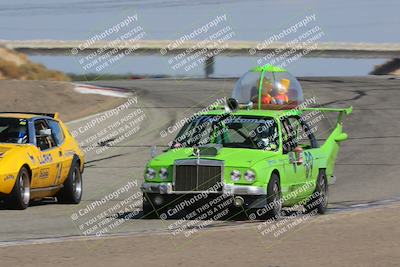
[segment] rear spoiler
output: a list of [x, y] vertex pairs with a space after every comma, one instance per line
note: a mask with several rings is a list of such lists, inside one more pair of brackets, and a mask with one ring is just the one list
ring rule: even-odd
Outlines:
[[59, 119], [59, 114], [58, 112], [52, 113], [44, 113], [28, 112], [0, 112], [1, 113], [19, 114], [30, 114], [34, 115], [50, 117], [55, 119]]
[[338, 112], [340, 113], [338, 117], [338, 123], [341, 123], [343, 118], [343, 114], [348, 115], [349, 115], [352, 113], [353, 109], [353, 107], [351, 106], [347, 108], [303, 108], [300, 110], [305, 111], [312, 111], [329, 112]]

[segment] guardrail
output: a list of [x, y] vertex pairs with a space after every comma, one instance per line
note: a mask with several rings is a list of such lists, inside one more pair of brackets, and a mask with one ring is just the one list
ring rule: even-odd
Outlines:
[[[292, 51], [294, 46], [288, 43], [280, 42], [275, 42], [264, 47], [262, 43], [254, 41], [227, 41], [223, 42], [224, 48], [220, 49], [213, 44], [204, 43], [200, 41], [187, 41], [174, 48], [169, 48], [174, 41], [170, 40], [135, 40], [133, 43], [128, 40], [116, 44], [115, 41], [97, 41], [89, 47], [81, 49], [83, 44], [87, 41], [73, 40], [0, 40], [0, 45], [21, 52], [31, 55], [55, 55], [76, 56], [77, 53], [82, 54], [89, 54], [102, 48], [104, 53], [115, 48], [122, 52], [129, 50], [135, 51], [127, 54], [132, 56], [139, 55], [163, 55], [162, 51], [166, 52], [165, 56], [179, 54], [189, 50], [193, 53], [200, 51], [206, 48], [210, 52], [218, 50], [217, 56], [238, 56], [261, 57], [271, 52], [279, 50], [281, 54]], [[303, 53], [303, 57], [326, 58], [394, 58], [400, 57], [400, 44], [368, 43], [317, 43], [312, 49]], [[213, 72], [214, 55], [205, 61], [205, 71], [207, 76]], [[302, 49], [297, 49], [298, 53], [307, 48]]]

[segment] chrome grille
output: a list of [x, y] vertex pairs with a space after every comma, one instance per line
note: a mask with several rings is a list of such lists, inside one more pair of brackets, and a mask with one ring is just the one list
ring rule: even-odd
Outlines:
[[223, 167], [223, 162], [219, 161], [205, 160], [182, 160], [180, 161], [176, 161], [174, 171], [174, 191], [205, 191], [209, 190], [214, 191], [218, 191], [222, 190], [221, 183], [222, 179]]

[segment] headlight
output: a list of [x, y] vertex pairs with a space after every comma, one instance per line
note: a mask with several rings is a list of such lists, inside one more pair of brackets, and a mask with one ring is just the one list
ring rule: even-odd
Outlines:
[[146, 178], [150, 180], [155, 178], [156, 174], [156, 171], [155, 170], [151, 168], [147, 168], [145, 175], [146, 175]]
[[161, 168], [159, 172], [160, 179], [164, 180], [168, 178], [168, 170], [165, 168]]
[[231, 173], [231, 180], [236, 182], [240, 180], [241, 174], [239, 170], [233, 170]]
[[252, 170], [247, 170], [244, 175], [245, 179], [249, 182], [253, 182], [254, 181], [256, 176], [255, 172], [251, 171]]

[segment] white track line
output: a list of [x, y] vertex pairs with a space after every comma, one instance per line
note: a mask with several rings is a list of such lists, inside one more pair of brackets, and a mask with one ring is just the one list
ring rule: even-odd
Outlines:
[[[77, 241], [89, 241], [113, 239], [124, 237], [136, 236], [138, 237], [152, 235], [167, 235], [171, 234], [169, 229], [150, 229], [134, 232], [129, 232], [110, 234], [99, 236], [92, 235], [84, 236], [80, 235], [72, 236], [65, 236], [49, 238], [38, 238], [9, 241], [4, 241], [0, 242], [0, 248], [27, 245], [36, 245], [57, 243]], [[340, 213], [350, 213], [354, 211], [366, 210], [389, 207], [399, 202], [400, 198], [395, 197], [394, 199], [379, 200], [368, 205], [354, 204], [344, 208], [334, 208], [330, 210], [326, 216], [331, 216]], [[229, 231], [254, 227], [260, 223], [260, 221], [253, 221], [249, 220], [245, 221], [233, 222], [233, 224], [223, 225], [225, 221], [218, 222], [212, 225], [208, 228], [203, 228], [202, 231]]]

